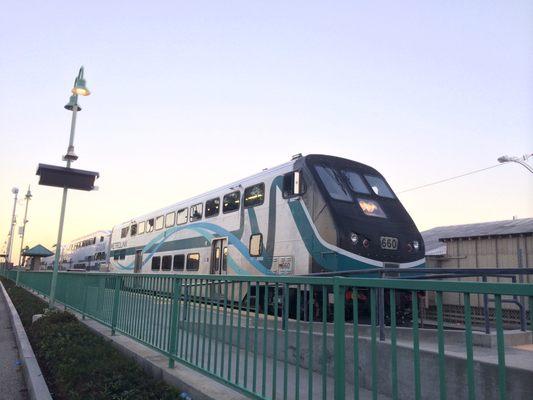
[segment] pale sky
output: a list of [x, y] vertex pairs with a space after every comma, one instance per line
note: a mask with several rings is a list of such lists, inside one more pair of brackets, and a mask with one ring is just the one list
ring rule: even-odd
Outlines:
[[[37, 185], [36, 167], [39, 162], [61, 165], [68, 141], [71, 113], [63, 108], [80, 65], [84, 65], [91, 96], [82, 98], [75, 143], [79, 159], [72, 167], [99, 171], [98, 192], [69, 192], [63, 241], [100, 229], [110, 229], [115, 224], [282, 163], [296, 153], [325, 153], [360, 161], [378, 169], [398, 191], [495, 164], [497, 156], [533, 153], [533, 1], [371, 1], [124, 1], [58, 2], [3, 0], [0, 9], [0, 252], [8, 234], [12, 203], [11, 187], [19, 186], [22, 196], [30, 183], [34, 197], [30, 204], [26, 240], [30, 246], [40, 243], [50, 248], [56, 239], [62, 190]], [[436, 226], [533, 216], [533, 175], [517, 164], [507, 164], [469, 177], [398, 195], [421, 231]], [[21, 242], [17, 234], [13, 250], [16, 257]], [[18, 206], [18, 221], [23, 222], [23, 203]]]

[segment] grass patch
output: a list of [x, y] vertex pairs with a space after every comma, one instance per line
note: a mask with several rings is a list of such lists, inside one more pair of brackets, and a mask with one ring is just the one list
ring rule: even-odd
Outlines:
[[45, 302], [23, 289], [16, 287], [13, 282], [0, 278], [18, 311], [53, 397], [58, 400], [105, 399], [115, 400], [124, 399], [168, 400], [179, 398], [179, 391], [161, 381], [157, 381], [145, 374], [137, 364], [120, 353], [101, 337], [93, 333], [70, 313], [56, 311], [47, 313], [44, 317], [32, 324], [31, 319], [33, 315], [43, 313], [47, 306]]

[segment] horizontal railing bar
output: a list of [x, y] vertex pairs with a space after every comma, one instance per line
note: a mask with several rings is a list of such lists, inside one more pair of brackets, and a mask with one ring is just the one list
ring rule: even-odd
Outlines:
[[[333, 285], [337, 283], [342, 286], [352, 286], [363, 288], [377, 288], [427, 291], [438, 291], [462, 293], [527, 296], [533, 295], [533, 285], [525, 283], [473, 282], [442, 281], [407, 279], [355, 278], [338, 276], [330, 277], [298, 276], [227, 276], [168, 274], [157, 274], [157, 276], [169, 279], [202, 279], [207, 281], [220, 283], [229, 282], [285, 283], [295, 285], [301, 284], [320, 285]], [[94, 273], [85, 273], [85, 276], [134, 276], [138, 278], [152, 277], [156, 274], [142, 274]], [[47, 272], [25, 272], [25, 274], [43, 273]], [[84, 276], [78, 273], [70, 276]], [[67, 271], [61, 274], [69, 274]]]
[[[428, 274], [450, 274], [455, 273], [459, 275], [467, 274], [480, 275], [526, 275], [533, 274], [533, 268], [501, 267], [487, 267], [483, 268], [374, 268], [353, 270], [320, 272], [302, 275], [293, 275], [296, 277], [328, 277], [352, 275], [384, 274], [388, 273], [401, 274], [410, 274], [414, 276]], [[73, 271], [59, 271], [60, 274], [68, 274], [78, 275], [87, 273], [93, 276], [101, 275], [108, 276], [111, 272], [85, 271], [77, 271], [73, 274]], [[165, 273], [159, 273], [155, 274], [125, 274], [132, 276], [154, 275], [161, 276], [182, 276], [193, 277], [208, 276], [212, 277], [215, 275], [192, 275]], [[45, 271], [24, 271], [22, 272], [41, 273], [53, 273], [47, 270]], [[16, 271], [19, 269], [14, 269], [11, 271]], [[220, 278], [224, 275], [218, 275]]]

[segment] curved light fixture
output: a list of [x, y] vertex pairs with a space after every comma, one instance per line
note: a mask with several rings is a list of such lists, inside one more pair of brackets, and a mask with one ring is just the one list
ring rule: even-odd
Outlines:
[[84, 78], [84, 68], [83, 65], [80, 69], [78, 76], [75, 80], [73, 90], [72, 88], [72, 93], [75, 95], [79, 95], [86, 96], [90, 95], [90, 91], [89, 90], [86, 86], [86, 82]]

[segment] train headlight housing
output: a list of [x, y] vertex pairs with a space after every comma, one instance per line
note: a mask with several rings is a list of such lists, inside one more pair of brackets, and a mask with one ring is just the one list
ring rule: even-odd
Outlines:
[[352, 232], [350, 236], [350, 239], [351, 241], [354, 245], [358, 243], [359, 239], [358, 235], [356, 233]]
[[357, 199], [359, 206], [364, 213], [369, 216], [379, 217], [382, 218], [386, 218], [386, 215], [377, 202], [373, 200], [369, 199], [359, 199], [361, 198]]
[[413, 247], [415, 251], [419, 251], [420, 247], [420, 246], [419, 242], [415, 240], [414, 242], [413, 240]]

